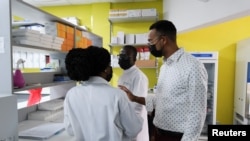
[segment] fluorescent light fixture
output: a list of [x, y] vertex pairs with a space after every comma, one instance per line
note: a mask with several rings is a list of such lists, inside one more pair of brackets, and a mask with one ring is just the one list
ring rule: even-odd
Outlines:
[[39, 2], [50, 2], [61, 1], [59, 0], [34, 0], [32, 1]]
[[210, 0], [198, 0], [204, 2], [208, 2]]

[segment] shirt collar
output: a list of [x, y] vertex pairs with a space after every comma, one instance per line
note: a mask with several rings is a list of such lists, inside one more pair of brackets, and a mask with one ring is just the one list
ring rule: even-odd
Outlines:
[[133, 65], [133, 66], [126, 70], [124, 70], [124, 73], [130, 73], [132, 71], [136, 69], [136, 65]]
[[103, 84], [108, 84], [109, 85], [108, 81], [107, 81], [103, 78], [99, 76], [94, 76], [90, 77], [88, 81], [82, 82], [83, 84], [86, 83], [90, 83]]
[[164, 59], [164, 62], [169, 65], [173, 63], [173, 62], [177, 62], [184, 52], [184, 49], [182, 48], [180, 48], [175, 52], [168, 58]]

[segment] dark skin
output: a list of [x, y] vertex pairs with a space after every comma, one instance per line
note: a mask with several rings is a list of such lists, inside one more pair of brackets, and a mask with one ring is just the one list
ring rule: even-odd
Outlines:
[[[162, 50], [163, 57], [166, 59], [171, 56], [174, 52], [176, 52], [179, 48], [176, 42], [167, 37], [169, 36], [160, 36], [160, 34], [154, 29], [153, 29], [149, 31], [148, 40], [149, 43], [151, 44], [155, 44], [157, 50]], [[129, 99], [133, 102], [139, 103], [140, 104], [145, 105], [145, 99], [144, 97], [140, 97], [133, 95], [131, 91], [126, 88], [125, 86], [119, 85], [120, 88], [125, 91]]]
[[120, 88], [126, 92], [128, 97], [132, 102], [136, 102], [140, 104], [145, 105], [145, 98], [144, 97], [140, 97], [133, 95], [131, 91], [126, 88], [125, 86], [119, 85], [118, 84], [119, 88]]
[[109, 65], [104, 71], [99, 74], [99, 76], [105, 79], [106, 79], [108, 74], [112, 73], [111, 70], [112, 69]]
[[120, 52], [120, 55], [125, 55], [129, 57], [130, 63], [132, 67], [135, 63], [136, 59], [136, 58], [133, 57], [133, 52], [129, 49], [125, 47], [123, 47]]

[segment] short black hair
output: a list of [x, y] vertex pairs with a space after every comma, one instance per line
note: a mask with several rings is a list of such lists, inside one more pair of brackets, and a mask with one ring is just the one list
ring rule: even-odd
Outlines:
[[127, 53], [126, 54], [130, 56], [132, 56], [133, 61], [136, 61], [137, 51], [137, 50], [134, 46], [130, 45], [126, 45], [123, 47], [124, 51], [125, 49]]
[[67, 73], [71, 80], [80, 81], [84, 81], [88, 80], [90, 76], [99, 76], [101, 72], [102, 72], [109, 66], [111, 61], [110, 54], [105, 48], [94, 46], [89, 46], [89, 47], [85, 49], [81, 48], [74, 48], [70, 50], [66, 56], [65, 61], [65, 62]]
[[168, 36], [172, 41], [176, 42], [176, 36], [177, 30], [175, 26], [171, 21], [165, 20], [161, 20], [157, 21], [150, 26], [149, 29], [150, 30], [154, 29], [158, 32], [160, 36]]

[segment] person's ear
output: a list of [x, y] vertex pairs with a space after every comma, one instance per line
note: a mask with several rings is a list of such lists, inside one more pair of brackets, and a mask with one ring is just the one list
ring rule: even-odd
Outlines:
[[166, 36], [161, 36], [161, 41], [162, 39], [163, 44], [167, 44], [169, 42], [169, 38]]
[[108, 73], [109, 69], [108, 71], [109, 67], [105, 67], [107, 68], [104, 70], [104, 73]]

